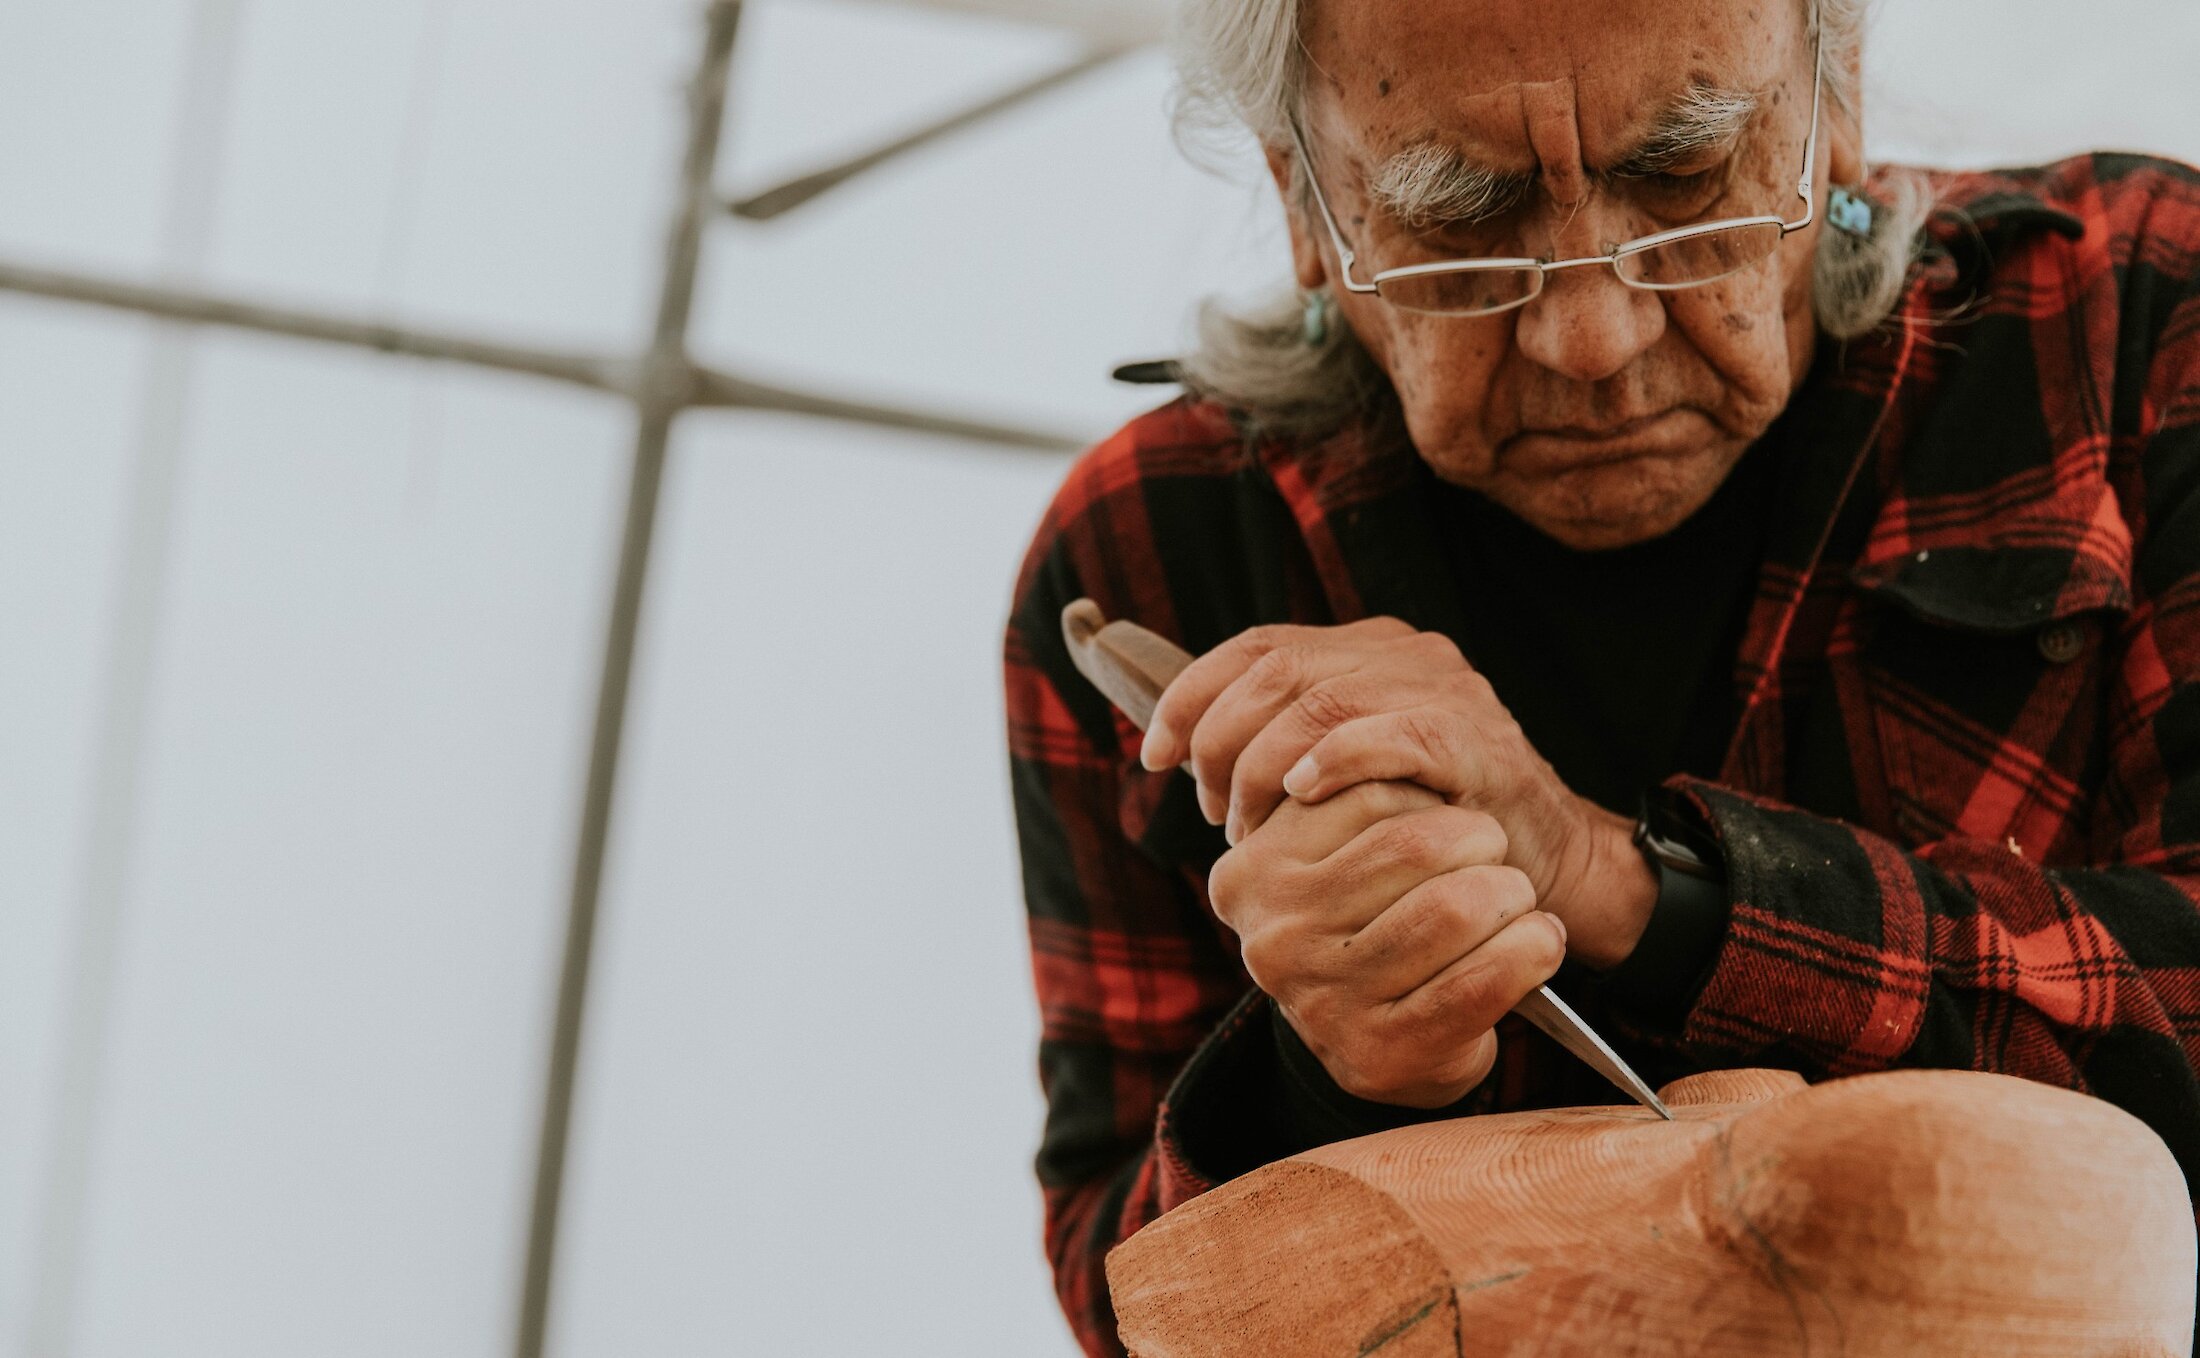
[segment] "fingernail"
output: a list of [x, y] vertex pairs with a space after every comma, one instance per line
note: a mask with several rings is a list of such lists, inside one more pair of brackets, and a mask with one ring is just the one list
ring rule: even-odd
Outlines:
[[1140, 763], [1149, 771], [1157, 771], [1166, 766], [1159, 760], [1159, 751], [1169, 739], [1169, 733], [1165, 724], [1157, 720], [1148, 726], [1140, 751]]
[[1286, 792], [1294, 796], [1303, 796], [1312, 789], [1319, 777], [1319, 767], [1310, 754], [1301, 758], [1284, 777], [1282, 786]]
[[1552, 912], [1541, 912], [1556, 927], [1562, 946], [1566, 943], [1568, 935], [1564, 920]]
[[1241, 822], [1234, 811], [1227, 819], [1224, 829], [1226, 842], [1233, 847], [1237, 844], [1242, 835]]

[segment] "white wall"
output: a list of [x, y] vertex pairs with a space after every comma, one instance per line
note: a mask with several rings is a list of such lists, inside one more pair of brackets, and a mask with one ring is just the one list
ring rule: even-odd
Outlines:
[[[180, 469], [162, 587], [73, 1331], [78, 1354], [486, 1354], [508, 1345], [547, 1009], [628, 427], [620, 405], [544, 384], [230, 335], [163, 346], [145, 322], [0, 296], [0, 781], [0, 1354], [25, 1352], [57, 1078], [133, 462], [169, 431]], [[997, 630], [1017, 556], [1063, 461], [782, 418], [693, 415], [678, 430], [641, 652], [578, 1109], [554, 1346], [561, 1355], [1069, 1351], [1038, 1256], [1032, 1018], [997, 714]], [[175, 111], [196, 0], [16, 0], [0, 7], [0, 256], [150, 276], [173, 270], [197, 205], [207, 226], [195, 276], [229, 288], [568, 345], [625, 347], [645, 329], [695, 18], [687, 0], [404, 0], [247, 3], [217, 162], [177, 165]], [[708, 243], [697, 347], [762, 374], [1096, 434], [1155, 397], [1106, 383], [1109, 363], [1173, 350], [1190, 297], [1281, 275], [1272, 215], [1257, 194], [1179, 164], [1162, 127], [1163, 67], [1146, 55], [769, 227], [717, 224]], [[2157, 0], [2064, 3], [1892, 0], [1871, 59], [1877, 153], [1978, 163], [2118, 144], [2200, 157], [2200, 8]], [[757, 0], [744, 24], [725, 159], [730, 187], [749, 187], [1043, 67], [1068, 49], [1051, 33], [822, 0]]]

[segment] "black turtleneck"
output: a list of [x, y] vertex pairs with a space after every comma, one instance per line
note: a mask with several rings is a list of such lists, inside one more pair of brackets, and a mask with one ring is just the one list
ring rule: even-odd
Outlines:
[[1430, 478], [1430, 508], [1457, 577], [1464, 634], [1452, 638], [1491, 684], [1533, 745], [1572, 790], [1616, 812], [1633, 816], [1643, 794], [1676, 772], [1715, 777], [1737, 715], [1733, 662], [1760, 564], [1778, 425], [1748, 451], [1705, 506], [1664, 537], [1608, 551], [1580, 551], [1564, 547], [1482, 496]]

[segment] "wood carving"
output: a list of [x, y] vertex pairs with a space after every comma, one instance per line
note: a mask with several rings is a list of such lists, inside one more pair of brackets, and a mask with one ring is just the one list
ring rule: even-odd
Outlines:
[[2196, 1262], [2194, 1218], [2183, 1177], [2164, 1143], [2138, 1120], [2101, 1100], [2012, 1077], [1957, 1071], [1893, 1071], [1808, 1086], [1789, 1072], [1746, 1070], [1691, 1076], [1661, 1091], [1678, 1119], [1667, 1123], [1638, 1107], [1571, 1108], [1450, 1120], [1338, 1143], [1257, 1170], [1173, 1210], [1115, 1249], [1106, 1265], [1124, 1342], [1136, 1358], [1345, 1358], [1444, 1355], [2048, 1355], [2132, 1358], [2191, 1353]]

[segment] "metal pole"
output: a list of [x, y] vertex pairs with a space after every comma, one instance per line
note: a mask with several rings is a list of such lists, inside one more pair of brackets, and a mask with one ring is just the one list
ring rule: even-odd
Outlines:
[[[86, 1233], [85, 1220], [123, 928], [132, 884], [142, 773], [187, 409], [194, 367], [190, 331], [157, 326], [148, 347], [136, 418], [137, 450], [131, 469], [102, 678], [102, 697], [67, 994], [56, 1064], [58, 1078], [39, 1207], [25, 1340], [29, 1358], [65, 1358], [72, 1348]], [[203, 265], [211, 241], [244, 0], [199, 0], [192, 15], [169, 164], [163, 265], [186, 276]]]
[[731, 58], [741, 6], [739, 0], [713, 0], [706, 11], [703, 53], [688, 92], [689, 121], [684, 159], [669, 230], [655, 328], [638, 395], [638, 421], [621, 546], [607, 633], [547, 1069], [521, 1304], [514, 1352], [517, 1358], [538, 1358], [543, 1353], [554, 1270], [557, 1230], [587, 984], [630, 677], [669, 433], [678, 410], [691, 399], [692, 369], [685, 347], [702, 229], [715, 203], [712, 187]]
[[455, 362], [559, 380], [613, 393], [628, 394], [635, 383], [632, 362], [608, 357], [546, 349], [412, 327], [386, 321], [283, 306], [227, 296], [199, 288], [130, 283], [70, 271], [22, 265], [0, 259], [0, 290], [113, 308], [198, 325], [211, 325], [355, 347], [396, 355]]
[[771, 220], [875, 168], [953, 134], [986, 121], [1072, 81], [1124, 55], [1130, 48], [1108, 48], [1086, 55], [859, 154], [724, 204], [725, 210], [735, 216], [756, 221]]
[[873, 427], [898, 429], [1037, 452], [1071, 453], [1091, 445], [1092, 439], [1065, 433], [1018, 427], [831, 397], [746, 379], [699, 366], [694, 369], [695, 386], [691, 406], [735, 408], [802, 415], [853, 422]]
[[178, 321], [336, 344], [425, 360], [453, 362], [576, 384], [640, 402], [647, 382], [687, 393], [687, 404], [787, 412], [1041, 451], [1070, 451], [1087, 445], [1090, 440], [1062, 432], [1012, 426], [905, 407], [852, 400], [752, 380], [688, 361], [685, 379], [663, 366], [653, 372], [645, 361], [550, 349], [421, 328], [378, 319], [291, 308], [195, 288], [124, 282], [76, 272], [18, 264], [0, 257], [0, 291], [106, 307]]

